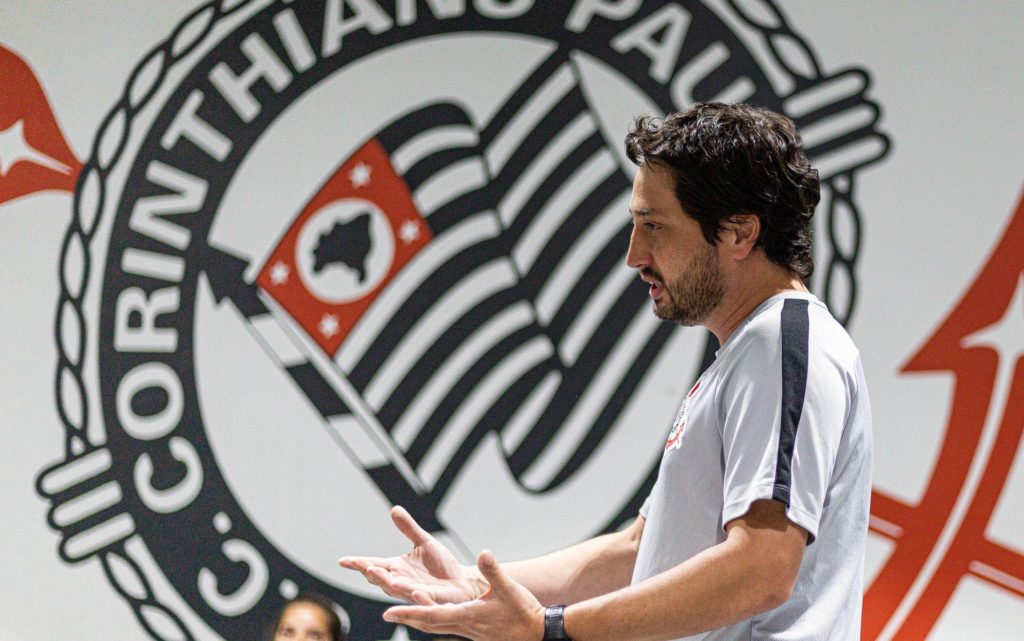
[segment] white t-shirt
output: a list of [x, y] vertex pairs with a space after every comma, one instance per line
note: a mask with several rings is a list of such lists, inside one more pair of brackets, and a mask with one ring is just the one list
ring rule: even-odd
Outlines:
[[666, 445], [656, 483], [640, 514], [647, 518], [632, 579], [635, 583], [662, 572], [725, 540], [724, 525], [746, 513], [754, 500], [775, 499], [787, 504], [787, 517], [810, 534], [792, 596], [783, 606], [729, 626], [691, 637], [708, 641], [764, 640], [859, 641], [864, 557], [871, 485], [871, 423], [869, 401], [858, 351], [845, 331], [814, 295], [788, 292], [762, 302], [717, 352], [716, 359], [687, 394]]

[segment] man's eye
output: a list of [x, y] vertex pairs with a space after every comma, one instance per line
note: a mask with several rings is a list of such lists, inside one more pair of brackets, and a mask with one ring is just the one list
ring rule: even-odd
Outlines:
[[659, 225], [658, 225], [654, 223], [646, 222], [648, 223], [644, 223], [645, 228], [649, 230], [655, 230], [659, 228]]

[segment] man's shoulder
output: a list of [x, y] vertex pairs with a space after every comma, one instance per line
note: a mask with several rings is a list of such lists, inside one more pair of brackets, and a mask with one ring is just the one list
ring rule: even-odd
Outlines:
[[826, 354], [831, 360], [849, 367], [861, 357], [853, 340], [842, 324], [833, 317], [825, 304], [810, 294], [793, 293], [770, 298], [753, 314], [730, 342], [728, 352], [731, 358], [746, 360], [752, 357], [767, 358], [780, 355], [787, 345], [804, 344], [809, 355]]

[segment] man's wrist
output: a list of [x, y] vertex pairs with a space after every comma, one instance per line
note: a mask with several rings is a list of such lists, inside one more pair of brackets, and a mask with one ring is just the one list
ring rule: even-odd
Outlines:
[[544, 636], [542, 641], [572, 641], [565, 632], [564, 623], [564, 617], [565, 605], [554, 605], [546, 607], [544, 619], [545, 629]]

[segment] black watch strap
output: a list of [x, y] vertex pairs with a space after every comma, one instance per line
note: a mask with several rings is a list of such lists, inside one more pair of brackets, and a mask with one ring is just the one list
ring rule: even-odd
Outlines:
[[564, 631], [564, 615], [565, 605], [553, 605], [546, 608], [544, 620], [545, 626], [545, 631], [543, 641], [571, 641]]

